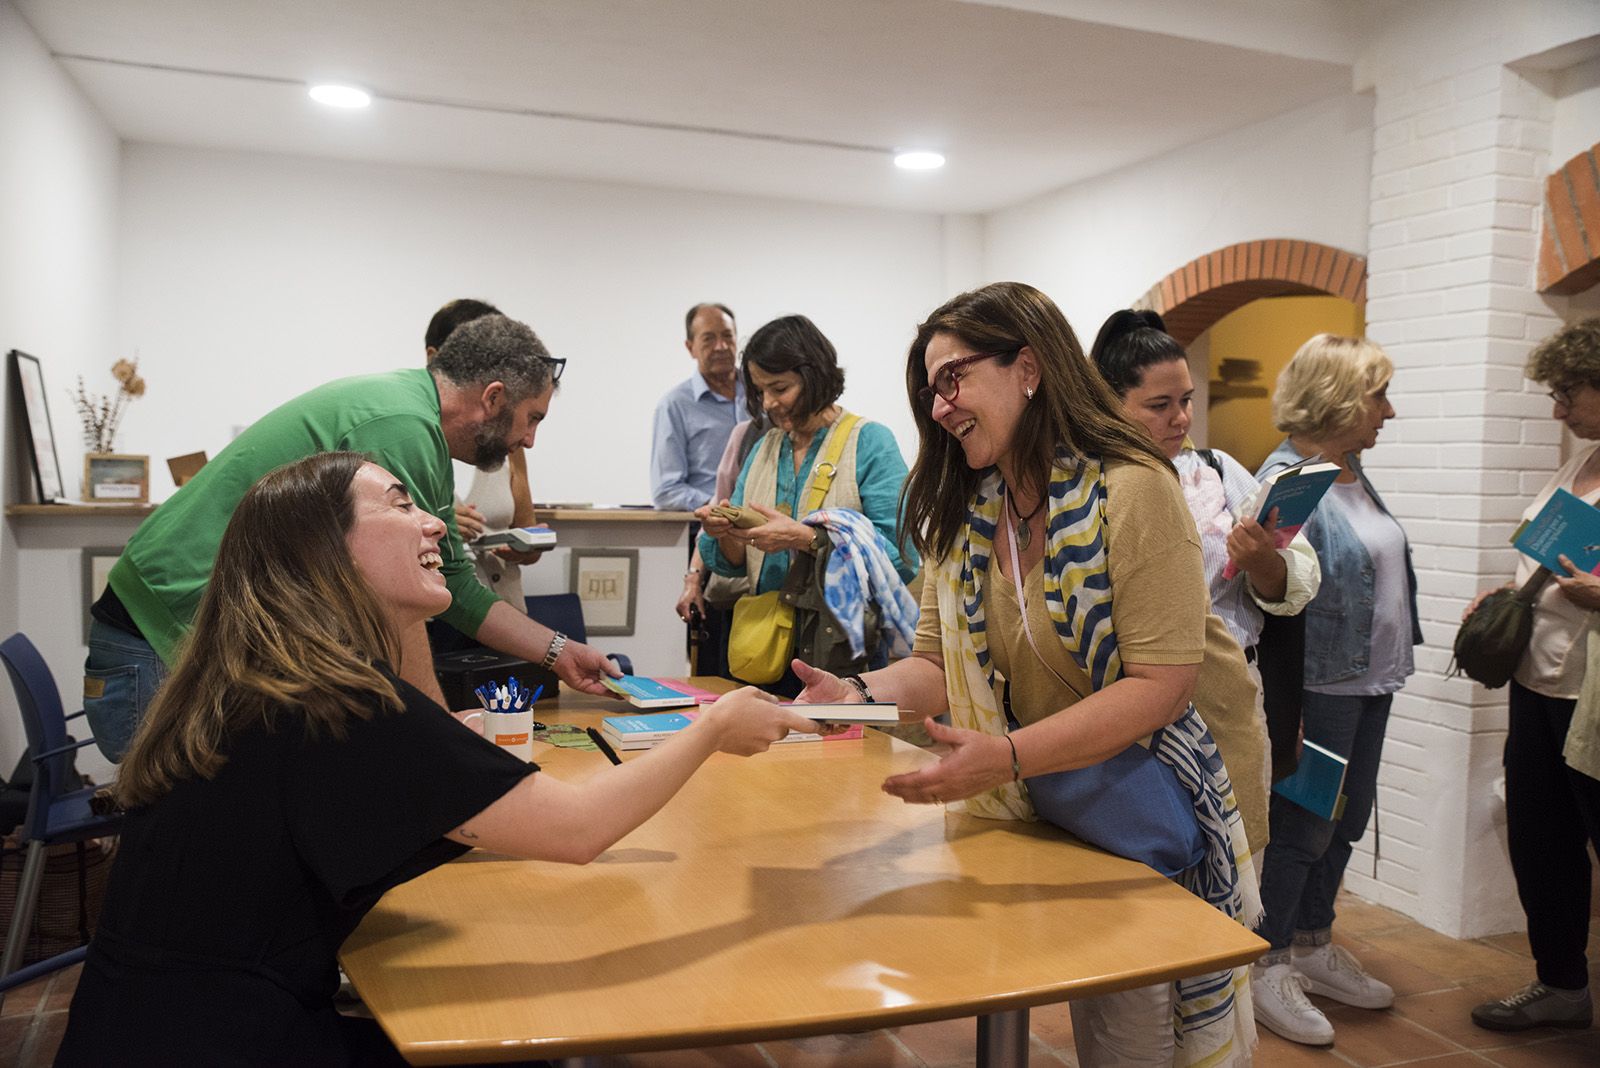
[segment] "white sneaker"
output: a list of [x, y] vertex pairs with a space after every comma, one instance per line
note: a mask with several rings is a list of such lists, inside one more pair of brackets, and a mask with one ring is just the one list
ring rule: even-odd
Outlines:
[[1301, 978], [1288, 963], [1266, 966], [1257, 965], [1252, 968], [1251, 992], [1256, 1021], [1282, 1037], [1297, 1043], [1316, 1046], [1333, 1045], [1334, 1029], [1322, 1012], [1309, 1002], [1302, 987]]
[[1354, 1007], [1369, 1009], [1389, 1008], [1394, 1003], [1394, 993], [1391, 987], [1368, 974], [1348, 950], [1331, 942], [1315, 947], [1295, 948], [1291, 955], [1292, 968], [1303, 977], [1305, 990]]

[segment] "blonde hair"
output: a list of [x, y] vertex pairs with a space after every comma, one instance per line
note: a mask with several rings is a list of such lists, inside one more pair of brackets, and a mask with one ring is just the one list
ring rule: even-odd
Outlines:
[[119, 770], [115, 793], [126, 809], [150, 804], [188, 778], [211, 778], [224, 765], [231, 737], [255, 724], [274, 726], [281, 717], [343, 738], [348, 717], [369, 718], [378, 707], [400, 708], [398, 693], [373, 662], [396, 662], [398, 642], [373, 592], [357, 570], [344, 540], [355, 519], [350, 485], [366, 457], [350, 452], [323, 453], [276, 469], [254, 485], [237, 505], [220, 543], [212, 575], [171, 674], [152, 703]]
[[1380, 346], [1366, 339], [1322, 333], [1312, 337], [1300, 347], [1278, 377], [1272, 401], [1272, 416], [1275, 427], [1285, 433], [1314, 440], [1324, 439], [1353, 427], [1360, 419], [1365, 399], [1387, 385], [1395, 370], [1392, 361]]

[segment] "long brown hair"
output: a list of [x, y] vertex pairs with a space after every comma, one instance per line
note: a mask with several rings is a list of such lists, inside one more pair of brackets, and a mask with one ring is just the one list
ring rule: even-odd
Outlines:
[[1034, 287], [1018, 282], [1001, 282], [959, 295], [938, 308], [919, 327], [907, 357], [906, 388], [919, 434], [919, 450], [902, 494], [905, 531], [922, 554], [938, 560], [949, 552], [967, 521], [969, 502], [987, 472], [969, 468], [958, 440], [939, 425], [917, 396], [927, 384], [926, 349], [935, 334], [950, 333], [978, 352], [1006, 352], [1001, 364], [1015, 362], [1017, 349], [1030, 347], [1042, 376], [1037, 394], [1024, 410], [1013, 442], [1018, 476], [1030, 489], [1046, 492], [1057, 449], [1100, 458], [1144, 463], [1174, 471], [1145, 431], [1126, 419], [1119, 399], [1087, 359], [1072, 328], [1055, 303]]
[[352, 452], [330, 451], [270, 471], [247, 492], [232, 515], [220, 544], [212, 575], [173, 670], [150, 707], [118, 772], [118, 802], [129, 808], [151, 803], [186, 778], [211, 778], [225, 762], [229, 739], [244, 728], [291, 714], [309, 728], [342, 736], [347, 717], [372, 715], [375, 695], [391, 709], [401, 704], [393, 686], [374, 666], [376, 659], [395, 663], [399, 644], [373, 592], [354, 566], [345, 538], [354, 521], [351, 482], [367, 458]]

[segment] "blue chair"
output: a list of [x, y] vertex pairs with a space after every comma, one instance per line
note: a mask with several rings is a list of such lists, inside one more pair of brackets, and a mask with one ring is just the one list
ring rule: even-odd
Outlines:
[[[567, 635], [571, 641], [588, 644], [587, 633], [583, 615], [582, 601], [576, 593], [563, 593], [544, 595], [527, 595], [525, 601], [528, 615], [537, 622]], [[608, 654], [609, 658], [616, 661], [624, 674], [634, 674], [631, 659], [624, 654]]]
[[[93, 738], [73, 742], [67, 735], [66, 722], [83, 714], [64, 715], [59, 693], [46, 664], [31, 641], [19, 632], [0, 644], [0, 654], [15, 692], [35, 770], [26, 819], [22, 826], [26, 855], [17, 890], [12, 920], [0, 964], [0, 984], [15, 973], [31, 929], [44, 868], [46, 846], [108, 836], [120, 830], [121, 814], [95, 815], [89, 805], [97, 787], [68, 790], [69, 758], [73, 751], [93, 743]], [[67, 953], [32, 967], [34, 976], [40, 974], [73, 962]]]

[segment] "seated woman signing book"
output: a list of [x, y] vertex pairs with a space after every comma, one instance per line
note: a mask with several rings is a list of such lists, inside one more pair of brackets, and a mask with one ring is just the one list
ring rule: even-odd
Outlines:
[[817, 725], [754, 690], [740, 690], [703, 709], [696, 723], [645, 756], [576, 785], [554, 780], [474, 733], [396, 675], [399, 633], [448, 606], [450, 595], [438, 570], [443, 523], [417, 507], [392, 475], [353, 452], [319, 454], [269, 473], [245, 495], [229, 522], [190, 639], [122, 763], [116, 792], [128, 815], [104, 913], [88, 952], [57, 1065], [400, 1063], [374, 1024], [335, 1012], [338, 947], [386, 891], [478, 846], [525, 858], [585, 864], [659, 810], [712, 752], [757, 753], [792, 730], [815, 731]]

